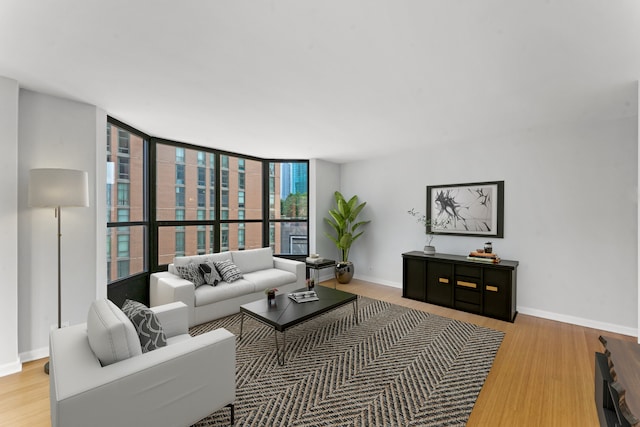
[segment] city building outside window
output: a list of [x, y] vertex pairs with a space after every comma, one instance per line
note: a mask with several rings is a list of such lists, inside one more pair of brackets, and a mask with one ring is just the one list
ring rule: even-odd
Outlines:
[[130, 275], [130, 261], [128, 260], [119, 260], [117, 263], [117, 273], [118, 277], [126, 277]]
[[[118, 236], [129, 236], [130, 260], [134, 259], [134, 240], [149, 241], [153, 251], [151, 264], [154, 270], [171, 262], [175, 256], [191, 255], [221, 251], [250, 249], [268, 246], [273, 248], [275, 254], [302, 257], [308, 253], [308, 161], [269, 161], [239, 155], [219, 154], [216, 150], [150, 138], [153, 167], [148, 168], [136, 159], [136, 134], [110, 124], [107, 133], [111, 136], [107, 146], [111, 147], [106, 159], [128, 159], [116, 164], [113, 179], [106, 184], [110, 191], [107, 199], [117, 202], [110, 217], [108, 241], [115, 245], [108, 260], [110, 278], [117, 280], [121, 273], [134, 274], [139, 271], [131, 261], [128, 266], [116, 255], [124, 253], [118, 245]], [[139, 233], [136, 227], [139, 222], [148, 221], [143, 208], [144, 182], [148, 182], [154, 195], [149, 201], [152, 229], [148, 233], [143, 226]], [[145, 171], [155, 171], [153, 177], [142, 177]], [[123, 178], [128, 174], [130, 181]], [[120, 148], [118, 141], [124, 142]], [[264, 199], [269, 202], [263, 206]]]
[[118, 155], [119, 173], [119, 179], [128, 180], [129, 178], [129, 157], [119, 156]]
[[123, 129], [118, 129], [118, 153], [123, 154], [129, 154], [130, 133], [127, 131]]
[[185, 149], [180, 147], [176, 147], [175, 152], [175, 159], [176, 163], [184, 163], [185, 161]]
[[181, 207], [185, 207], [185, 188], [181, 186], [176, 186], [175, 190], [176, 196], [175, 206]]
[[225, 169], [224, 168], [221, 172], [221, 187], [224, 188], [228, 188], [229, 186], [229, 170]]
[[184, 231], [177, 231], [175, 234], [175, 255], [178, 256], [184, 256], [185, 254], [185, 235]]
[[271, 162], [269, 166], [269, 217], [270, 221], [269, 230], [269, 244], [277, 254], [300, 255], [308, 253], [308, 161], [292, 161], [290, 162]]
[[176, 164], [176, 185], [185, 185], [185, 165], [183, 164]]
[[118, 205], [121, 206], [128, 206], [129, 204], [129, 184], [127, 183], [118, 183], [117, 187], [118, 189]]
[[245, 248], [245, 229], [243, 228], [239, 228], [238, 231], [238, 249], [242, 250], [243, 249]]
[[221, 228], [221, 250], [224, 251], [229, 250], [229, 231], [227, 227], [226, 229], [226, 225], [222, 225]]
[[206, 250], [206, 244], [205, 231], [203, 230], [197, 232], [197, 251], [199, 255], [205, 254]]
[[245, 188], [245, 173], [243, 172], [239, 172], [238, 177], [238, 187], [240, 190], [244, 190]]
[[147, 251], [148, 221], [145, 209], [146, 188], [145, 161], [148, 142], [144, 137], [127, 129], [116, 121], [109, 118], [106, 127], [106, 180], [105, 184], [106, 194], [106, 231], [107, 281], [111, 283], [148, 271], [148, 255]]

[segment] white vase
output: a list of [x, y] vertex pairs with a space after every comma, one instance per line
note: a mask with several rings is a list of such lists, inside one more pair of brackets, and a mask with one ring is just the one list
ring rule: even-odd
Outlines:
[[423, 250], [424, 254], [430, 255], [434, 255], [436, 252], [436, 250], [434, 246], [429, 245], [425, 245]]

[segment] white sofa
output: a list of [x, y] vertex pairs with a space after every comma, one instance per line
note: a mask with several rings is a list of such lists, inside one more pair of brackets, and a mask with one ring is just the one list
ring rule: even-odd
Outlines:
[[[166, 272], [152, 273], [150, 280], [150, 305], [155, 306], [180, 301], [187, 305], [189, 312], [189, 327], [239, 312], [240, 305], [266, 297], [264, 291], [268, 288], [277, 288], [280, 294], [305, 287], [305, 263], [278, 257], [274, 257], [270, 248], [261, 248], [241, 251], [230, 251], [213, 254], [183, 257], [176, 257]], [[231, 283], [222, 281], [215, 286], [205, 285], [196, 287], [192, 282], [178, 276], [175, 266], [221, 261], [230, 260], [239, 268], [243, 278]]]
[[90, 310], [87, 323], [51, 331], [50, 339], [50, 389], [51, 421], [52, 427], [84, 427], [143, 426], [166, 427], [189, 426], [226, 406], [230, 406], [232, 420], [235, 395], [235, 336], [223, 328], [193, 337], [188, 334], [187, 307], [180, 302], [152, 308], [166, 336], [166, 345], [142, 354], [138, 333], [133, 324], [121, 310], [107, 299], [95, 301]]

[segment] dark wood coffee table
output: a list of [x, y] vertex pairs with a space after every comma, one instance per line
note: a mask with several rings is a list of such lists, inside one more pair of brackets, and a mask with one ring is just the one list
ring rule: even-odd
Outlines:
[[[358, 316], [357, 295], [342, 291], [328, 288], [323, 286], [316, 286], [315, 290], [320, 300], [310, 302], [298, 303], [290, 299], [287, 294], [276, 295], [275, 301], [270, 304], [265, 295], [263, 299], [240, 306], [241, 318], [241, 327], [238, 339], [242, 339], [244, 316], [247, 315], [274, 328], [274, 333], [278, 363], [284, 366], [286, 350], [286, 330], [314, 317], [349, 303], [353, 303], [354, 311], [354, 320], [358, 324]], [[278, 332], [282, 333], [282, 346], [279, 345]], [[306, 288], [295, 291], [306, 291]]]

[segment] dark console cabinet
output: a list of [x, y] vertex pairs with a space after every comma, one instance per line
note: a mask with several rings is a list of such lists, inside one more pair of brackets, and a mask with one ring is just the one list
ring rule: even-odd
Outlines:
[[471, 261], [463, 256], [444, 254], [426, 255], [421, 252], [415, 251], [403, 254], [403, 297], [483, 315], [490, 317], [513, 322], [517, 313], [516, 308], [516, 275], [518, 262], [503, 260], [498, 264], [488, 264]]
[[424, 285], [425, 281], [426, 268], [426, 264], [420, 260], [411, 258], [406, 260], [405, 261], [403, 267], [403, 275], [406, 279], [406, 284], [403, 288], [403, 296], [407, 298], [423, 301], [425, 301], [426, 289]]

